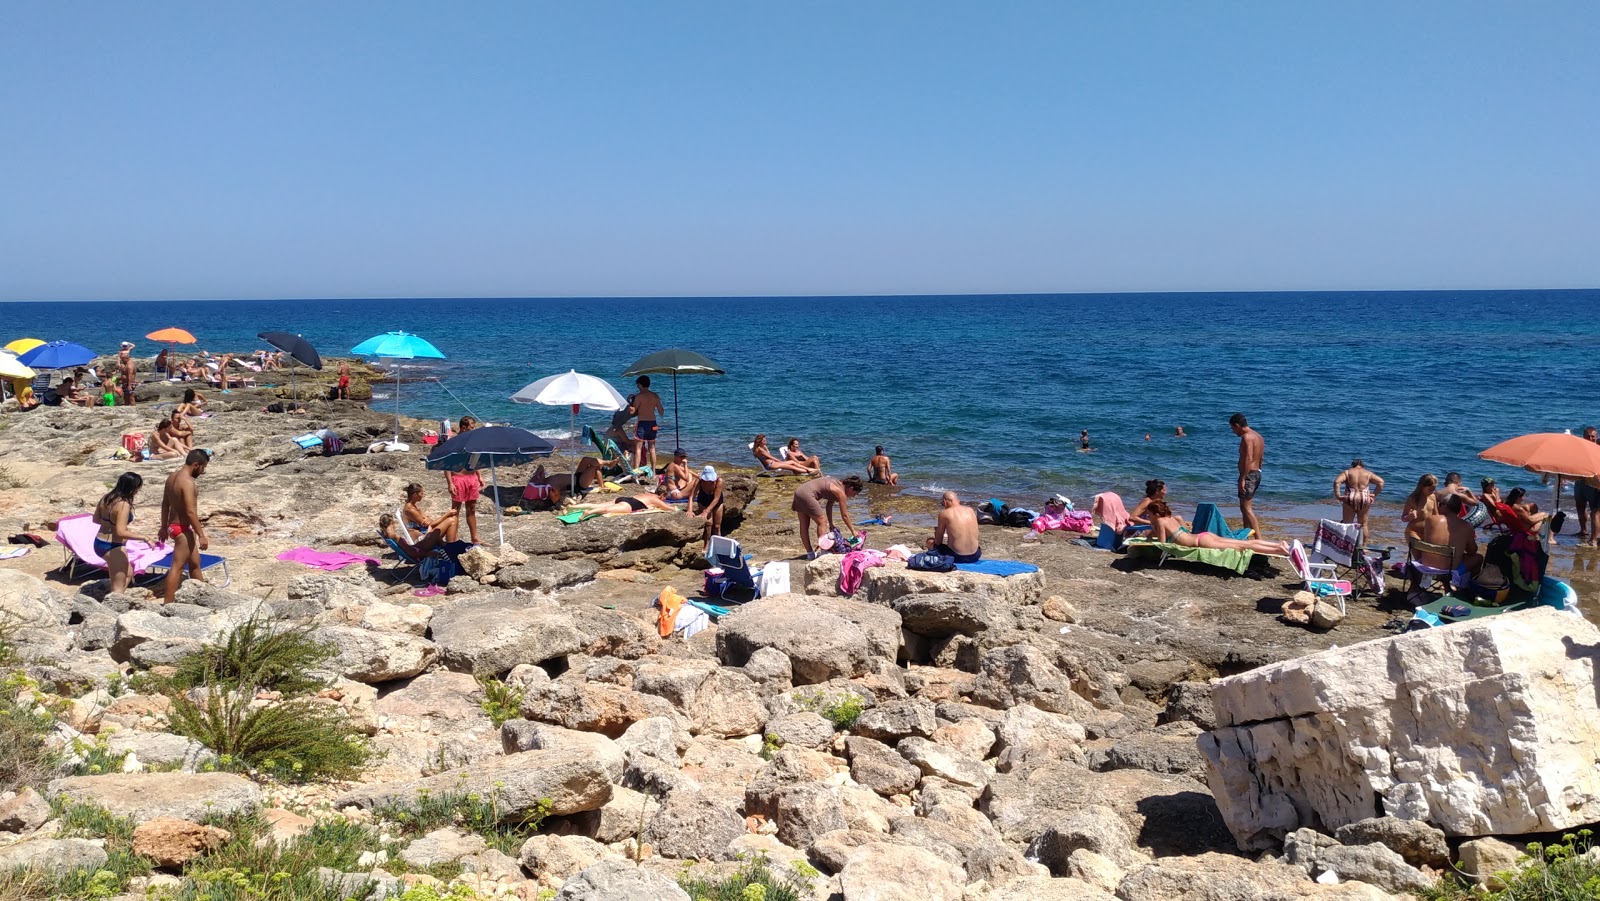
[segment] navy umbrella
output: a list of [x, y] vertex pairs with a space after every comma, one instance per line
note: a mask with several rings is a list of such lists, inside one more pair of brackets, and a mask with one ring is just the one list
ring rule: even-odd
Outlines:
[[25, 365], [37, 370], [49, 370], [69, 368], [86, 365], [99, 356], [93, 351], [79, 345], [64, 341], [53, 341], [38, 346], [18, 356], [18, 360]]
[[[316, 349], [299, 334], [279, 331], [258, 332], [258, 337], [277, 349], [289, 354], [291, 359], [318, 371], [322, 370], [322, 360]], [[294, 368], [291, 365], [291, 379], [295, 402], [298, 407], [298, 394]]]
[[481, 469], [486, 462], [491, 471], [491, 479], [495, 494], [495, 509], [500, 542], [504, 546], [503, 521], [499, 502], [496, 464], [519, 465], [537, 458], [550, 456], [555, 448], [551, 443], [527, 430], [506, 426], [486, 426], [463, 432], [436, 447], [426, 460], [426, 469], [456, 472]]
[[679, 373], [721, 375], [726, 372], [708, 358], [695, 352], [679, 348], [671, 348], [650, 354], [638, 360], [621, 374], [626, 377], [648, 374], [673, 374], [673, 386], [675, 446], [682, 447], [681, 434], [678, 419], [677, 378]]

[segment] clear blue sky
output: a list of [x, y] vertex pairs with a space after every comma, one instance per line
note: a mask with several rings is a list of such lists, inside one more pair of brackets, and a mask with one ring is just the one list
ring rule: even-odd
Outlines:
[[1023, 292], [1595, 286], [1600, 276], [1600, 2], [1337, 2], [835, 2], [109, 3], [8, 0], [0, 7], [0, 299]]

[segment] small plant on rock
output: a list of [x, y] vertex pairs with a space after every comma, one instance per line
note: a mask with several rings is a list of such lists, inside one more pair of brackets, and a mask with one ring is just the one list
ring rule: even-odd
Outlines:
[[458, 791], [436, 795], [424, 792], [411, 802], [387, 805], [374, 811], [381, 819], [395, 824], [405, 836], [422, 836], [441, 827], [456, 826], [483, 837], [491, 847], [513, 856], [517, 855], [523, 843], [536, 832], [551, 810], [551, 801], [543, 798], [533, 810], [513, 814], [499, 798], [499, 785], [486, 797], [477, 793]]
[[1564, 835], [1561, 842], [1545, 845], [1537, 842], [1529, 843], [1526, 856], [1516, 869], [1496, 874], [1501, 887], [1494, 890], [1471, 886], [1458, 875], [1447, 873], [1433, 888], [1416, 893], [1420, 901], [1592, 901], [1600, 896], [1600, 862], [1588, 857], [1593, 831], [1583, 828], [1576, 833]]
[[171, 684], [178, 689], [201, 687], [275, 691], [287, 696], [313, 693], [325, 686], [325, 681], [309, 675], [337, 652], [332, 646], [313, 640], [312, 627], [305, 625], [281, 625], [268, 618], [253, 616], [229, 633], [219, 642], [187, 655], [178, 662]]
[[54, 725], [54, 718], [48, 709], [33, 698], [35, 684], [19, 669], [15, 669], [18, 660], [12, 647], [0, 635], [0, 792], [11, 791], [27, 786], [38, 787], [50, 778], [60, 761], [60, 753], [47, 742]]
[[496, 678], [490, 674], [478, 674], [477, 679], [484, 696], [479, 706], [497, 729], [507, 721], [520, 716], [521, 705], [525, 695], [524, 689], [511, 685]]
[[802, 708], [816, 713], [832, 724], [836, 731], [847, 731], [853, 727], [866, 708], [862, 697], [852, 692], [848, 692], [838, 695], [831, 695], [818, 692], [796, 697]]
[[708, 879], [694, 878], [687, 872], [679, 876], [678, 883], [693, 901], [798, 901], [812, 896], [812, 880], [818, 875], [815, 869], [803, 863], [797, 863], [788, 874], [777, 872], [763, 853], [746, 860], [736, 872], [726, 877]]

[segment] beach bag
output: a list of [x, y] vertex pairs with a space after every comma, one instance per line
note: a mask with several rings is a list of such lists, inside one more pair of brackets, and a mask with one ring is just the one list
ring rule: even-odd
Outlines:
[[720, 568], [710, 568], [705, 571], [702, 590], [702, 596], [723, 598], [731, 586], [724, 570]]
[[1034, 511], [1023, 509], [1008, 509], [1004, 525], [1012, 527], [1026, 528], [1030, 526], [1037, 515]]
[[1004, 502], [996, 498], [991, 499], [979, 505], [977, 509], [977, 519], [980, 524], [993, 525], [1007, 525], [1010, 513], [1010, 509]]
[[121, 437], [121, 444], [128, 452], [136, 458], [140, 456], [146, 445], [146, 439], [144, 433], [124, 433]]
[[936, 553], [930, 551], [917, 554], [911, 557], [907, 563], [908, 569], [929, 572], [949, 572], [955, 570], [955, 562], [953, 557]]

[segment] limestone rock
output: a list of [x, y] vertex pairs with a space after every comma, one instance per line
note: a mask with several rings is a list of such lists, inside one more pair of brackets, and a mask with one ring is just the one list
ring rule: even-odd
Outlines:
[[600, 861], [602, 849], [593, 841], [568, 836], [541, 834], [532, 836], [525, 841], [519, 852], [519, 862], [523, 868], [544, 883], [558, 885], [572, 875]]
[[499, 560], [488, 548], [479, 544], [457, 557], [460, 568], [469, 576], [481, 582], [486, 582], [486, 577], [492, 575], [499, 566]]
[[822, 749], [833, 741], [835, 734], [832, 724], [814, 712], [802, 711], [783, 716], [767, 723], [765, 727], [765, 736], [777, 743], [778, 747], [793, 746], [812, 749]]
[[1161, 716], [1161, 722], [1166, 723], [1182, 721], [1193, 722], [1202, 729], [1208, 730], [1216, 728], [1217, 721], [1212, 703], [1212, 691], [1209, 683], [1193, 682], [1177, 682], [1170, 686], [1167, 693], [1166, 706]]
[[107, 863], [108, 856], [100, 842], [79, 838], [35, 838], [0, 847], [0, 872], [9, 872], [16, 869], [25, 869], [60, 874], [81, 870], [97, 870]]
[[1406, 863], [1400, 855], [1379, 843], [1354, 846], [1338, 845], [1324, 850], [1319, 861], [1320, 871], [1331, 870], [1342, 879], [1360, 881], [1394, 893], [1422, 891], [1432, 886], [1432, 881], [1415, 868]]
[[1493, 890], [1503, 887], [1496, 874], [1516, 870], [1523, 855], [1516, 846], [1494, 838], [1485, 837], [1463, 842], [1458, 850], [1458, 861], [1462, 872], [1476, 882]]
[[530, 687], [525, 694], [521, 708], [522, 715], [528, 719], [552, 723], [571, 729], [600, 733], [611, 738], [619, 737], [636, 722], [651, 717], [671, 717], [675, 712], [669, 703], [658, 697], [603, 683], [559, 681]]
[[1078, 878], [1057, 878], [1045, 876], [1029, 876], [1010, 881], [993, 888], [979, 897], [983, 901], [1116, 901], [1115, 896], [1099, 886]]
[[479, 853], [487, 847], [486, 841], [477, 834], [465, 834], [453, 829], [441, 828], [411, 841], [399, 854], [399, 858], [411, 867], [426, 868], [454, 862], [462, 858]]
[[984, 760], [989, 757], [996, 742], [996, 734], [982, 721], [975, 718], [966, 718], [953, 723], [942, 725], [935, 730], [931, 737], [934, 742], [951, 748], [975, 760]]
[[204, 763], [213, 762], [218, 758], [213, 752], [189, 738], [171, 733], [128, 730], [120, 730], [105, 736], [107, 749], [114, 754], [134, 754], [146, 766], [174, 766], [186, 772], [193, 772]]
[[1136, 768], [1158, 773], [1186, 775], [1199, 780], [1205, 779], [1207, 771], [1194, 741], [1201, 731], [1191, 723], [1184, 722], [1161, 727], [1156, 732], [1140, 732], [1122, 739], [1090, 756], [1090, 765], [1094, 770], [1107, 770]]
[[860, 784], [886, 797], [901, 794], [908, 794], [916, 787], [922, 776], [922, 771], [883, 743], [860, 736], [846, 737], [846, 751], [849, 758], [852, 778]]
[[477, 794], [482, 797], [494, 796], [504, 818], [513, 819], [537, 809], [542, 799], [550, 801], [550, 814], [566, 815], [599, 808], [611, 797], [612, 785], [604, 766], [590, 754], [579, 750], [548, 750], [516, 754], [414, 780], [375, 786], [362, 786], [335, 799], [335, 808], [351, 805], [369, 809], [390, 804], [413, 805], [423, 796], [438, 798], [456, 794]]
[[1069, 861], [1073, 852], [1082, 849], [1091, 851], [1125, 868], [1144, 863], [1125, 821], [1114, 811], [1101, 805], [1088, 805], [1067, 815], [1059, 822], [1049, 828], [1029, 845], [1029, 857], [1037, 860], [1059, 876], [1071, 875]]
[[162, 816], [196, 822], [209, 817], [225, 817], [253, 813], [260, 805], [260, 790], [255, 784], [240, 776], [222, 773], [188, 773], [170, 772], [68, 777], [50, 783], [48, 795], [104, 808], [115, 816], [132, 819], [139, 824]]
[[414, 677], [425, 671], [438, 658], [439, 648], [432, 642], [413, 634], [380, 631], [348, 626], [324, 626], [314, 631], [313, 638], [336, 648], [336, 654], [323, 666], [341, 676], [360, 683], [376, 684]]
[[431, 638], [440, 648], [442, 662], [450, 669], [466, 673], [488, 672], [500, 677], [520, 663], [539, 664], [579, 652], [585, 646], [584, 638], [567, 614], [553, 603], [522, 592], [491, 592], [440, 607], [435, 611], [430, 627]]
[[24, 786], [14, 796], [0, 801], [0, 831], [16, 833], [30, 833], [37, 829], [50, 818], [51, 811], [49, 803], [33, 788]]
[[1001, 772], [1009, 772], [1058, 761], [1066, 761], [1081, 765], [1087, 761], [1081, 746], [1087, 736], [1083, 726], [1062, 715], [1046, 712], [1027, 703], [1008, 709], [997, 732], [998, 750], [996, 757], [996, 769]]
[[1126, 872], [1111, 859], [1086, 848], [1080, 848], [1071, 852], [1068, 859], [1068, 874], [1071, 878], [1080, 880], [1107, 893], [1114, 892], [1124, 877]]
[[1347, 614], [1339, 608], [1337, 604], [1326, 599], [1318, 599], [1311, 613], [1311, 625], [1315, 628], [1325, 630], [1333, 629], [1343, 622]]
[[1560, 831], [1600, 819], [1600, 773], [1584, 748], [1600, 730], [1600, 714], [1593, 705], [1574, 705], [1572, 698], [1593, 697], [1600, 631], [1580, 617], [1543, 608], [1334, 649], [1249, 671], [1214, 683], [1213, 698], [1221, 727], [1198, 740], [1223, 817], [1242, 849], [1268, 848], [1302, 825], [1304, 815], [1334, 830], [1406, 804], [1449, 833], [1463, 836]]
[[957, 634], [972, 635], [1005, 624], [1004, 614], [993, 606], [987, 598], [978, 595], [937, 593], [933, 594], [910, 594], [896, 598], [890, 606], [902, 617], [904, 629], [929, 638], [942, 638]]
[[663, 857], [687, 860], [724, 860], [730, 858], [729, 844], [745, 832], [745, 821], [736, 810], [709, 797], [690, 791], [676, 791], [671, 794], [663, 805], [650, 816], [641, 837]]
[[433, 614], [433, 608], [427, 605], [415, 603], [403, 606], [384, 602], [379, 602], [364, 607], [360, 624], [363, 628], [384, 632], [404, 633], [420, 637], [425, 636]]
[[1117, 888], [1116, 897], [1122, 901], [1292, 901], [1311, 898], [1315, 901], [1388, 901], [1390, 896], [1378, 888], [1358, 882], [1327, 887], [1306, 881], [1304, 873], [1297, 868], [1278, 863], [1253, 863], [1246, 859], [1231, 855], [1208, 853], [1199, 856], [1162, 858], [1128, 874]]
[[942, 746], [926, 739], [911, 737], [900, 742], [896, 748], [906, 760], [919, 768], [924, 775], [937, 776], [951, 782], [980, 789], [987, 785], [992, 775], [991, 771], [981, 763], [953, 749]]
[[549, 592], [594, 580], [599, 568], [598, 564], [588, 559], [560, 560], [544, 557], [530, 559], [529, 563], [502, 567], [496, 574], [496, 584], [503, 587]]
[[879, 842], [862, 846], [851, 855], [838, 876], [844, 901], [960, 901], [966, 880], [964, 869], [941, 858], [929, 851], [908, 845]]
[[792, 677], [793, 673], [791, 662], [786, 654], [774, 648], [764, 647], [756, 650], [744, 664], [743, 669], [750, 678], [762, 686], [785, 690], [793, 685]]
[[603, 861], [579, 872], [567, 880], [553, 901], [616, 901], [623, 898], [632, 901], [690, 901], [689, 895], [676, 885], [672, 880], [624, 861]]
[[1409, 864], [1415, 867], [1428, 866], [1441, 871], [1449, 867], [1450, 853], [1444, 832], [1424, 822], [1416, 820], [1406, 820], [1387, 816], [1379, 818], [1371, 818], [1341, 827], [1335, 833], [1336, 840], [1345, 845], [1359, 845], [1377, 842], [1396, 852]]
[[892, 661], [898, 658], [901, 641], [900, 617], [888, 608], [853, 600], [778, 594], [740, 606], [719, 623], [716, 639], [718, 656], [725, 665], [744, 666], [760, 648], [771, 647], [790, 658], [795, 685], [815, 684], [839, 677], [849, 678], [870, 672], [870, 658], [881, 657]]
[[1040, 607], [1041, 614], [1047, 619], [1057, 622], [1072, 624], [1078, 622], [1079, 615], [1075, 607], [1069, 602], [1057, 595], [1053, 595], [1044, 599]]
[[163, 816], [151, 819], [137, 826], [132, 837], [132, 846], [134, 853], [150, 859], [159, 867], [173, 868], [178, 867], [199, 856], [216, 849], [233, 837], [226, 830], [181, 819]]
[[701, 686], [697, 703], [692, 711], [693, 733], [729, 738], [740, 737], [759, 733], [767, 716], [759, 696], [756, 685], [748, 676], [737, 670], [724, 668], [716, 670]]

